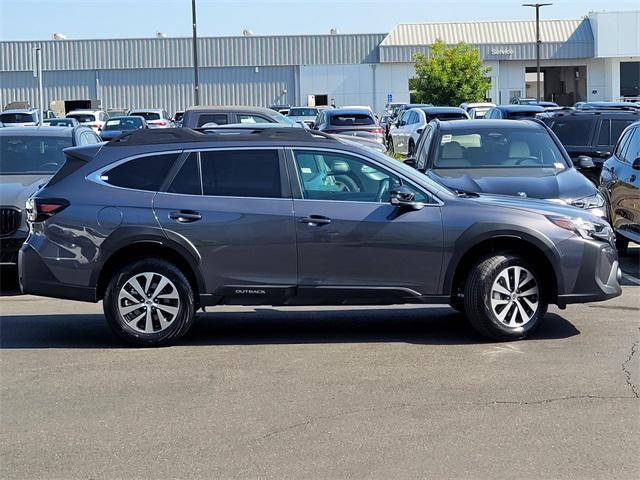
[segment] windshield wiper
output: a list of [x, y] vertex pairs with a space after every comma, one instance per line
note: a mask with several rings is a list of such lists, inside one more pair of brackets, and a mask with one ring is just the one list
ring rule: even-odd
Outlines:
[[478, 192], [467, 191], [459, 189], [454, 189], [454, 191], [459, 198], [476, 198], [480, 196]]

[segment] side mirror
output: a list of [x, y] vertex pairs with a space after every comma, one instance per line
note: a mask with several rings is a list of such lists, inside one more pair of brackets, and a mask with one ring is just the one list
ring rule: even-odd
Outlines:
[[574, 165], [580, 169], [590, 169], [595, 167], [595, 165], [592, 158], [588, 156], [582, 155], [581, 156], [574, 160]]
[[423, 208], [424, 204], [420, 202], [415, 202], [415, 194], [405, 186], [400, 186], [395, 188], [390, 191], [390, 203], [395, 206], [406, 209], [415, 210], [419, 210]]
[[414, 157], [409, 157], [403, 161], [403, 163], [413, 168], [417, 167], [416, 166], [416, 158]]
[[612, 156], [611, 152], [607, 151], [597, 151], [593, 153], [599, 158], [607, 159]]
[[418, 128], [416, 131], [419, 135], [423, 133], [424, 129], [425, 128]]
[[639, 157], [635, 159], [632, 164], [632, 168], [635, 170], [640, 170], [640, 157]]

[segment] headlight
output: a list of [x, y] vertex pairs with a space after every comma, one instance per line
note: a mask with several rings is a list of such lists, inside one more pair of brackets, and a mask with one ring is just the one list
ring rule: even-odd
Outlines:
[[546, 216], [551, 222], [560, 227], [573, 232], [586, 239], [594, 239], [607, 242], [612, 244], [615, 238], [612, 228], [608, 224], [588, 221], [581, 218], [573, 218], [561, 216]]
[[604, 206], [605, 202], [604, 197], [599, 193], [595, 193], [594, 195], [571, 201], [571, 205], [579, 208], [586, 209], [600, 208]]

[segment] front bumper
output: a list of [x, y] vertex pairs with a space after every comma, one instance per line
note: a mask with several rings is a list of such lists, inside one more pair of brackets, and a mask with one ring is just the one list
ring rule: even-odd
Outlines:
[[97, 302], [97, 295], [96, 288], [68, 284], [60, 282], [51, 271], [34, 248], [26, 242], [20, 250], [18, 258], [19, 278], [22, 293], [64, 299], [92, 302]]
[[604, 301], [621, 295], [622, 291], [620, 283], [622, 273], [619, 265], [616, 251], [614, 247], [608, 243], [593, 241], [585, 241], [579, 268], [573, 278], [571, 286], [558, 296], [557, 303], [561, 307], [568, 304]]
[[26, 232], [19, 230], [8, 237], [0, 237], [0, 265], [17, 265], [18, 261], [18, 253], [28, 235]]

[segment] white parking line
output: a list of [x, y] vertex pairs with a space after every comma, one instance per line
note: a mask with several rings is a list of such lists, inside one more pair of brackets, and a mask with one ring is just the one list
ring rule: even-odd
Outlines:
[[640, 279], [634, 277], [628, 274], [624, 273], [623, 273], [622, 277], [627, 280], [637, 285], [640, 285]]

